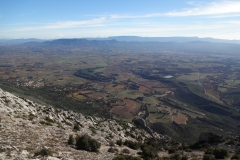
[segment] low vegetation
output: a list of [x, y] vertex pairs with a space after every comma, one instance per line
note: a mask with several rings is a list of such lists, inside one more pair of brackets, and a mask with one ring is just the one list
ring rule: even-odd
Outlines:
[[76, 139], [76, 148], [79, 150], [84, 150], [93, 152], [97, 152], [101, 145], [97, 140], [93, 139], [89, 136], [88, 135], [84, 135], [82, 136], [78, 136]]
[[74, 144], [74, 140], [73, 135], [69, 135], [68, 143], [69, 145], [73, 145]]
[[123, 144], [129, 147], [130, 148], [135, 150], [139, 149], [141, 144], [137, 142], [134, 142], [130, 140], [126, 140]]
[[50, 149], [44, 148], [39, 151], [35, 152], [35, 154], [33, 155], [38, 156], [48, 156], [52, 155], [52, 151]]
[[136, 157], [129, 155], [125, 155], [119, 154], [121, 155], [117, 155], [114, 159], [113, 157], [113, 160], [141, 160], [141, 158], [140, 157]]

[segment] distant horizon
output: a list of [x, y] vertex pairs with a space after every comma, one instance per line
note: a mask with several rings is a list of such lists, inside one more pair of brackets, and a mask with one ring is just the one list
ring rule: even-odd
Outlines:
[[240, 41], [240, 39], [226, 39], [210, 37], [206, 37], [190, 36], [143, 36], [127, 35], [119, 35], [121, 36], [116, 36], [100, 37], [68, 37], [52, 38], [38, 38], [34, 37], [28, 38], [0, 38], [2, 41], [3, 39], [10, 40], [15, 40], [26, 39], [24, 40], [31, 39], [48, 40], [66, 39], [92, 39], [90, 38], [97, 39], [105, 38], [108, 39], [106, 38], [117, 37], [132, 37], [149, 38], [191, 38], [206, 39], [210, 39], [223, 40], [236, 41]]

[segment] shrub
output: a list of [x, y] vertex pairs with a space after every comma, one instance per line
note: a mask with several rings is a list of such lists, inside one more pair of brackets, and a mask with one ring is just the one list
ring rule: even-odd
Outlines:
[[108, 152], [114, 153], [119, 151], [117, 150], [119, 149], [115, 148], [110, 147], [108, 150]]
[[188, 160], [188, 158], [185, 154], [184, 156], [182, 156], [181, 160]]
[[205, 150], [205, 154], [212, 155], [214, 150], [211, 148], [209, 148]]
[[141, 160], [141, 158], [139, 157], [134, 157], [130, 155], [116, 155], [118, 156], [112, 159], [115, 160]]
[[122, 154], [123, 153], [129, 154], [131, 152], [129, 150], [125, 148], [125, 149], [122, 150]]
[[200, 143], [196, 143], [190, 146], [191, 149], [206, 149], [211, 147], [211, 145], [207, 143], [202, 143], [198, 142]]
[[140, 148], [140, 146], [138, 142], [134, 142], [130, 140], [126, 140], [124, 143], [124, 145], [125, 145], [132, 149], [136, 150]]
[[47, 156], [52, 155], [52, 154], [51, 150], [44, 148], [39, 151], [34, 153], [36, 154], [33, 155], [37, 156], [41, 155], [42, 156]]
[[92, 126], [89, 127], [89, 128], [92, 132], [92, 134], [96, 134], [97, 133], [95, 128]]
[[168, 151], [169, 154], [172, 154], [176, 152], [176, 149], [174, 148], [170, 148]]
[[148, 146], [144, 146], [140, 149], [142, 149], [142, 155], [144, 158], [145, 159], [149, 159], [147, 158], [153, 159], [159, 156], [155, 153], [154, 153], [152, 148]]
[[69, 126], [72, 126], [72, 124], [66, 121], [64, 121], [62, 122]]
[[48, 117], [46, 117], [45, 120], [46, 121], [50, 123], [53, 123], [56, 122]]
[[215, 160], [215, 157], [212, 155], [205, 154], [203, 158], [203, 160]]
[[75, 131], [79, 131], [80, 129], [79, 125], [77, 124], [75, 124], [73, 130]]
[[229, 151], [226, 149], [222, 148], [218, 148], [214, 150], [213, 153], [216, 159], [224, 159], [229, 156]]
[[53, 125], [49, 122], [43, 121], [38, 122], [44, 125], [48, 125], [51, 126]]
[[58, 122], [57, 127], [60, 128], [64, 129], [64, 128], [60, 122], [59, 124]]
[[240, 160], [240, 155], [238, 154], [236, 154], [232, 156], [231, 159], [238, 160]]
[[114, 148], [110, 147], [108, 150], [108, 152], [114, 153], [114, 151], [115, 153]]
[[143, 139], [141, 135], [140, 134], [137, 138], [138, 141], [142, 141]]
[[235, 143], [235, 141], [231, 139], [231, 140], [226, 143], [228, 145], [234, 145]]
[[113, 141], [111, 140], [110, 139], [109, 144], [110, 146], [114, 146], [115, 145]]
[[170, 159], [177, 160], [181, 160], [181, 156], [179, 154], [175, 154], [171, 156]]
[[84, 150], [88, 151], [97, 152], [101, 145], [97, 140], [93, 139], [90, 136], [86, 135], [82, 135], [84, 136], [80, 136], [76, 138], [76, 146], [78, 150]]
[[31, 112], [28, 116], [28, 120], [32, 121], [35, 117], [35, 114], [34, 116]]
[[185, 152], [192, 152], [192, 150], [190, 149], [185, 149]]
[[73, 135], [69, 135], [68, 143], [69, 145], [73, 145], [74, 144], [74, 140]]
[[123, 144], [122, 140], [120, 139], [121, 140], [117, 140], [116, 143], [117, 145], [122, 146]]

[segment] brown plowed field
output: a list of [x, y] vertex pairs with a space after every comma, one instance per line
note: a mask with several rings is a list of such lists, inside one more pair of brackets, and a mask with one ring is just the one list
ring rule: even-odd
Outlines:
[[186, 115], [179, 113], [176, 115], [172, 116], [174, 122], [178, 124], [187, 124], [186, 121], [187, 123], [188, 117]]
[[137, 113], [139, 110], [141, 106], [141, 104], [132, 100], [128, 99], [124, 99], [125, 105], [126, 106], [114, 106], [111, 110], [111, 112], [122, 116], [125, 118], [130, 118], [130, 119], [134, 118], [134, 117]]

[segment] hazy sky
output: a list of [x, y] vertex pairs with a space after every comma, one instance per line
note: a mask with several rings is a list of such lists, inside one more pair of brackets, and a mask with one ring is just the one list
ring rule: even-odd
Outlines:
[[153, 0], [0, 0], [0, 38], [65, 38], [98, 37], [102, 37], [128, 35], [143, 36], [151, 37], [158, 36], [164, 37], [169, 36], [187, 36], [210, 37], [226, 39], [240, 39], [240, 0]]

